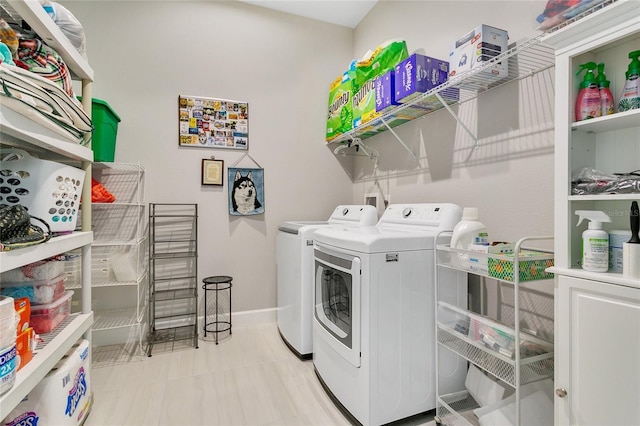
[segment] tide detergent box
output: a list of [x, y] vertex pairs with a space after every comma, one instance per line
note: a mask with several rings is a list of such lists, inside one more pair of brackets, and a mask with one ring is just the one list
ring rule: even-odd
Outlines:
[[91, 361], [89, 354], [90, 347], [88, 340], [79, 340], [67, 353], [24, 399], [9, 414], [2, 422], [3, 426], [34, 425], [81, 426], [89, 411], [91, 399], [91, 393], [89, 373]]
[[421, 94], [430, 90], [442, 84], [447, 81], [449, 72], [449, 63], [445, 61], [415, 53], [395, 66], [395, 101], [401, 103], [405, 103], [409, 102]]
[[352, 73], [346, 71], [343, 75], [337, 78], [331, 83], [330, 88], [328, 107], [328, 112], [326, 130], [326, 140], [330, 141], [342, 134], [351, 130], [353, 125], [353, 111], [352, 100], [353, 84]]
[[[483, 65], [488, 61], [506, 51], [508, 47], [508, 35], [507, 31], [486, 25], [480, 25], [451, 44], [449, 56], [450, 67], [449, 76], [450, 78], [479, 67]], [[506, 77], [508, 73], [508, 65], [507, 60], [495, 64], [482, 71], [483, 74], [491, 77], [496, 80]]]

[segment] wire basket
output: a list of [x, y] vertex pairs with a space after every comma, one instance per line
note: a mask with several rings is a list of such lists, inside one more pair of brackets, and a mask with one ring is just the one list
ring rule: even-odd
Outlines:
[[52, 232], [66, 232], [75, 230], [85, 172], [80, 169], [55, 162], [34, 157], [24, 150], [16, 149], [2, 149], [0, 153], [1, 162], [0, 177], [0, 204], [10, 205], [21, 204], [26, 207], [30, 215], [40, 218], [49, 224]]

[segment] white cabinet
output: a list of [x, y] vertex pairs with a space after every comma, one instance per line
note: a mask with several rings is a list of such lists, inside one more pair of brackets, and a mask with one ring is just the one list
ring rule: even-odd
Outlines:
[[640, 289], [572, 277], [560, 276], [557, 281], [556, 301], [558, 308], [556, 319], [556, 339], [555, 382], [556, 388], [555, 425], [596, 425], [623, 426], [640, 424]]
[[[632, 200], [640, 200], [640, 193], [573, 195], [571, 188], [572, 175], [577, 171], [587, 167], [609, 173], [629, 172], [640, 169], [640, 110], [633, 110], [575, 123], [574, 108], [581, 78], [576, 76], [580, 64], [588, 62], [605, 63], [605, 72], [611, 83], [611, 90], [617, 103], [625, 82], [625, 73], [630, 62], [628, 54], [640, 47], [640, 3], [636, 0], [619, 0], [547, 36], [543, 40], [556, 48], [555, 153], [555, 267], [551, 269], [556, 275], [556, 333], [555, 424], [638, 424], [638, 350], [639, 324], [638, 307], [640, 280], [623, 277], [621, 273], [594, 273], [581, 269], [581, 235], [587, 224], [577, 227], [576, 210], [602, 210], [611, 217], [613, 223], [604, 225], [605, 230], [629, 230], [629, 214]], [[627, 398], [635, 394], [635, 400]]]
[[[80, 312], [73, 314], [52, 332], [45, 335], [38, 352], [28, 364], [16, 374], [16, 379], [12, 388], [0, 396], [0, 419], [4, 418], [56, 364], [80, 337], [87, 336], [93, 321], [93, 314], [91, 308], [91, 275], [90, 271], [91, 245], [92, 241], [90, 204], [83, 203], [84, 217], [82, 231], [52, 238], [48, 243], [13, 251], [0, 253], [0, 273], [74, 249], [82, 249], [82, 288], [84, 289]], [[93, 159], [93, 154], [89, 147], [71, 143], [29, 120], [6, 109], [0, 109], [0, 147], [17, 146], [28, 151], [37, 153], [39, 157], [56, 161], [69, 161], [72, 165], [84, 169], [86, 173], [82, 200], [90, 200], [91, 163]], [[62, 56], [74, 76], [82, 80], [83, 98], [88, 99], [84, 106], [90, 116], [91, 83], [93, 79], [93, 71], [44, 11], [38, 1], [20, 0], [1, 0], [0, 6], [4, 12], [17, 20], [24, 20]]]

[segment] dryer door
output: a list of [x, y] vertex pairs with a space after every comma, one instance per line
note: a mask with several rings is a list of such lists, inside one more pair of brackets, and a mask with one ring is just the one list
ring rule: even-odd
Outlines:
[[315, 280], [314, 313], [315, 318], [320, 325], [319, 331], [319, 337], [326, 341], [336, 352], [354, 366], [360, 367], [360, 289], [361, 263], [360, 258], [324, 247], [317, 245], [314, 251], [315, 265]]

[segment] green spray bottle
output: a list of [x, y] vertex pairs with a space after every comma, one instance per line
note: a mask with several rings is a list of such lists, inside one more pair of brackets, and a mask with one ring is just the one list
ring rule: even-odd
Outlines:
[[583, 81], [580, 84], [580, 90], [576, 100], [575, 111], [576, 121], [581, 121], [601, 116], [601, 103], [600, 94], [594, 73], [593, 72], [597, 67], [596, 62], [590, 62], [581, 65], [576, 75], [580, 75], [585, 69], [586, 71]]
[[615, 113], [614, 106], [615, 103], [614, 98], [609, 87], [611, 82], [606, 79], [604, 71], [605, 64], [600, 62], [597, 66], [598, 71], [597, 80], [601, 103], [601, 115], [603, 116], [613, 114]]
[[628, 56], [631, 60], [626, 73], [626, 80], [624, 88], [618, 104], [618, 111], [621, 112], [633, 109], [637, 109], [640, 108], [640, 60], [639, 61], [640, 54], [640, 50], [630, 52]]

